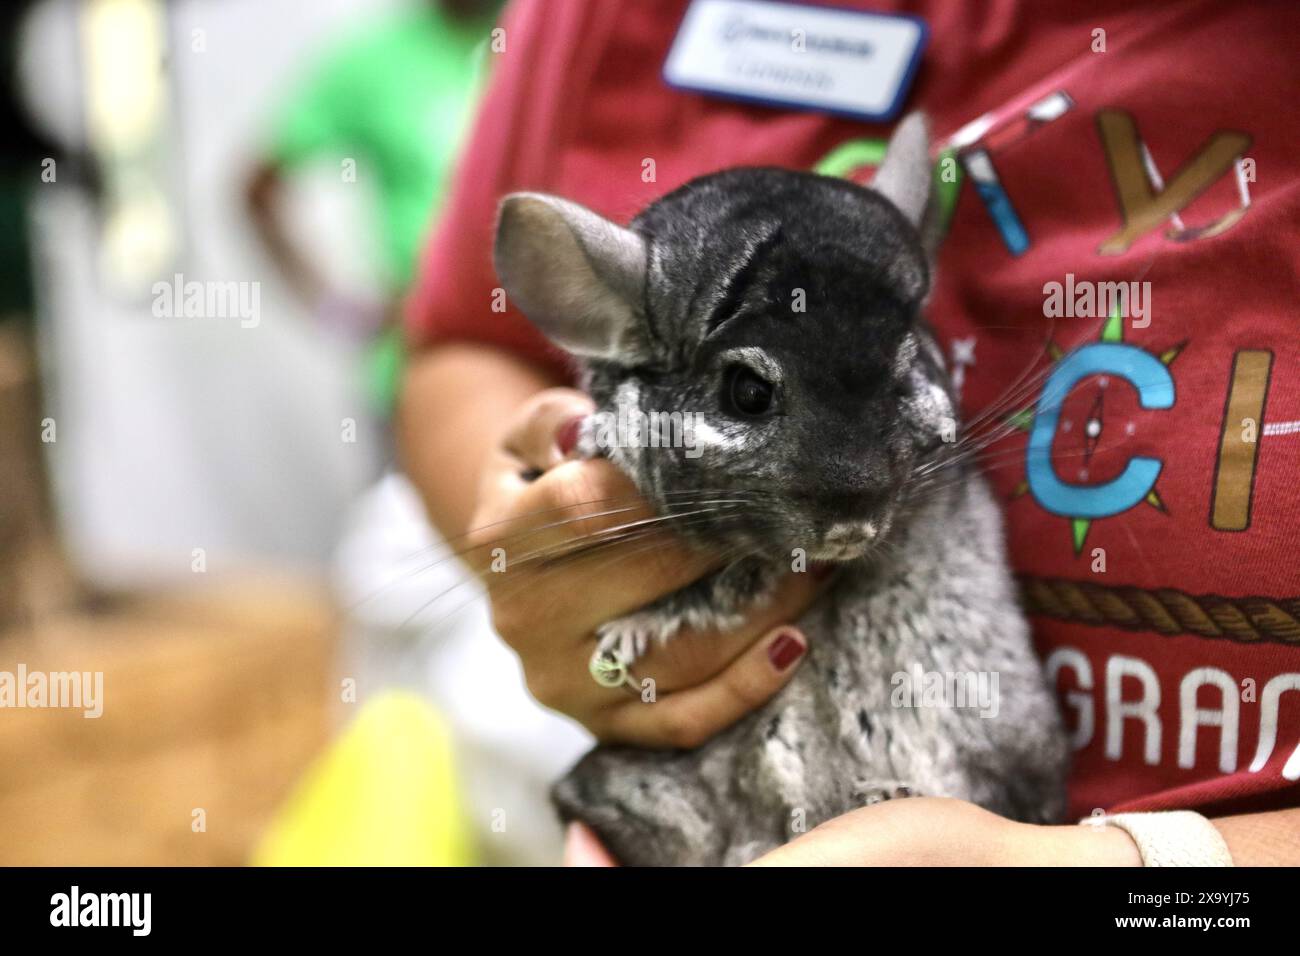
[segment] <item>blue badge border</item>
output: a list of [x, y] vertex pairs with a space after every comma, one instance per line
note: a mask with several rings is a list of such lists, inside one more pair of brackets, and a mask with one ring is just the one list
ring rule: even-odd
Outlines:
[[710, 96], [720, 99], [782, 110], [792, 110], [873, 122], [889, 122], [897, 117], [910, 90], [929, 39], [930, 30], [927, 21], [913, 14], [891, 13], [854, 9], [817, 2], [803, 3], [790, 0], [744, 0], [748, 3], [767, 3], [773, 5], [813, 7], [848, 15], [868, 15], [873, 17], [909, 20], [919, 27], [919, 36], [911, 58], [904, 71], [894, 99], [882, 112], [872, 113], [811, 105], [795, 101], [780, 100], [673, 82], [665, 70], [680, 40], [690, 6], [683, 15], [660, 70], [661, 79], [667, 87], [680, 92]]

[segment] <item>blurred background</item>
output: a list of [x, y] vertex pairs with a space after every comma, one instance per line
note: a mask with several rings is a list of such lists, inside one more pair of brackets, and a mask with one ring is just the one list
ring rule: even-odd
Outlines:
[[[0, 517], [0, 830], [0, 864], [546, 863], [558, 860], [558, 835], [544, 789], [588, 744], [580, 729], [532, 704], [513, 656], [490, 634], [483, 603], [393, 467], [387, 422], [402, 360], [395, 318], [492, 61], [491, 38], [500, 4], [491, 0], [43, 0], [7, 3], [0, 15]], [[36, 693], [34, 674], [102, 679], [100, 717]]]

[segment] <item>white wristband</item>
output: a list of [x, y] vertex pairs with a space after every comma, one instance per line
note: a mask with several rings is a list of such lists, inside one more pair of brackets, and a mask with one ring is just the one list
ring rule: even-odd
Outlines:
[[[1100, 818], [1100, 822], [1122, 829], [1130, 835], [1138, 847], [1144, 867], [1232, 866], [1233, 862], [1227, 846], [1218, 830], [1207, 818], [1193, 811], [1165, 811], [1167, 812], [1125, 813]], [[1099, 821], [1095, 819], [1083, 821], [1094, 825]]]

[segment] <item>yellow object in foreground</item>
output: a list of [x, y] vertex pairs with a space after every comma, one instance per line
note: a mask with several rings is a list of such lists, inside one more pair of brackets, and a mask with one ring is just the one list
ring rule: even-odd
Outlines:
[[420, 698], [405, 692], [387, 692], [366, 703], [354, 722], [310, 770], [269, 828], [251, 861], [258, 866], [428, 866], [473, 865], [474, 861], [469, 827], [459, 804], [450, 733], [438, 714]]

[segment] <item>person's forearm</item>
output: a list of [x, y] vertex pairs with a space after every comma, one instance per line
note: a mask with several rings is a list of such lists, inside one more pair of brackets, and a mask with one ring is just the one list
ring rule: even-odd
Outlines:
[[1292, 809], [1216, 818], [1211, 821], [1222, 835], [1236, 866], [1300, 866], [1300, 809]]
[[504, 424], [519, 405], [536, 392], [562, 383], [534, 365], [503, 350], [489, 346], [466, 343], [450, 343], [412, 354], [406, 370], [397, 419], [398, 448], [404, 469], [420, 493], [432, 521], [450, 541], [467, 531], [485, 456], [498, 442]]
[[[1223, 837], [1236, 866], [1300, 865], [1300, 808], [1214, 818], [1210, 821]], [[1036, 832], [1040, 837], [1027, 844], [1040, 854], [1042, 864], [1058, 863], [1072, 865], [1134, 865], [1140, 863], [1136, 847], [1124, 832], [1114, 827], [1067, 826], [1031, 828], [1024, 833]]]

